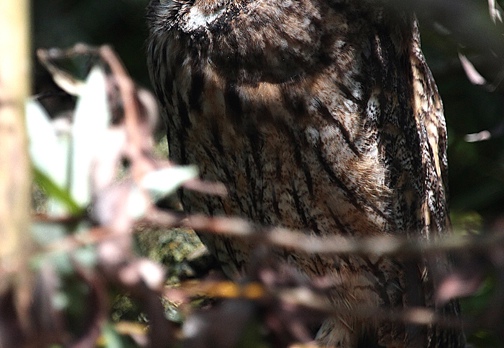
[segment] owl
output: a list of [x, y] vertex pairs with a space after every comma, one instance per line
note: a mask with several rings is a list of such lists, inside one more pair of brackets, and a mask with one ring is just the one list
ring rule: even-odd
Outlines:
[[[148, 9], [149, 38], [147, 55], [151, 78], [166, 120], [170, 158], [180, 164], [198, 164], [203, 179], [225, 183], [228, 191], [227, 197], [206, 196], [182, 189], [180, 199], [187, 212], [244, 217], [262, 226], [280, 226], [303, 231], [314, 236], [338, 235], [358, 238], [385, 235], [435, 239], [449, 230], [446, 196], [447, 175], [446, 130], [442, 105], [434, 80], [421, 52], [417, 23], [413, 14], [393, 10], [376, 0], [152, 0]], [[436, 281], [426, 260], [367, 256], [329, 257], [274, 250], [276, 261], [293, 265], [308, 277], [326, 276], [340, 285], [328, 295], [328, 301], [350, 311], [365, 308], [401, 309], [411, 307], [429, 307], [444, 315], [459, 315], [456, 302], [438, 308], [432, 299]], [[374, 322], [343, 314], [324, 323], [317, 338], [322, 345], [344, 348], [364, 346], [362, 336], [372, 337], [365, 347], [464, 347], [464, 337], [461, 331], [434, 326], [420, 327], [400, 323]], [[221, 263], [228, 276], [236, 279], [246, 272], [254, 247], [240, 240], [201, 234], [202, 240]], [[449, 267], [441, 258], [438, 267]]]

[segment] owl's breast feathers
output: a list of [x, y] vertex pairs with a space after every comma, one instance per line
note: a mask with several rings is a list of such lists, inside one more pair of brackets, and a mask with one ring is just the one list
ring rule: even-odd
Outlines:
[[[279, 225], [320, 235], [365, 236], [387, 234], [433, 237], [443, 233], [449, 226], [445, 197], [446, 163], [446, 135], [442, 106], [431, 74], [420, 50], [417, 26], [413, 15], [389, 13], [374, 0], [350, 1], [280, 0], [202, 1], [151, 1], [149, 13], [151, 33], [148, 51], [149, 66], [155, 89], [166, 114], [170, 155], [177, 163], [197, 163], [204, 179], [220, 181], [227, 185], [229, 194], [226, 198], [202, 196], [184, 190], [180, 197], [186, 209], [211, 214], [239, 215], [264, 225]], [[356, 305], [363, 303], [395, 307], [409, 305], [432, 305], [432, 278], [419, 276], [424, 266], [421, 261], [413, 266], [388, 259], [373, 260], [362, 258], [339, 260], [300, 256], [279, 251], [280, 258], [287, 257], [309, 275], [330, 274], [348, 281], [331, 300]], [[238, 273], [246, 265], [251, 246], [240, 242], [206, 236], [204, 240], [221, 261]], [[408, 340], [408, 333], [395, 334], [380, 332], [381, 341]], [[458, 333], [443, 339], [459, 342]], [[408, 294], [407, 287], [419, 290]], [[447, 312], [457, 312], [455, 304]], [[431, 335], [445, 335], [434, 330]]]
[[[158, 95], [167, 111], [172, 158], [183, 163], [191, 162], [200, 164], [205, 178], [223, 181], [230, 185], [231, 201], [255, 200], [249, 208], [235, 202], [222, 202], [213, 207], [216, 211], [245, 215], [265, 223], [281, 223], [291, 227], [312, 229], [319, 233], [327, 229], [351, 235], [422, 230], [428, 234], [430, 224], [435, 224], [437, 233], [446, 227], [444, 184], [441, 179], [446, 163], [446, 145], [442, 110], [432, 78], [419, 50], [415, 24], [402, 17], [393, 23], [377, 8], [374, 13], [351, 3], [302, 1], [202, 1], [198, 2], [170, 1], [157, 7], [149, 50], [151, 69]], [[306, 195], [311, 199], [305, 204], [297, 203], [297, 195]], [[297, 212], [293, 218], [288, 210], [295, 207]], [[266, 216], [276, 211], [275, 218]]]

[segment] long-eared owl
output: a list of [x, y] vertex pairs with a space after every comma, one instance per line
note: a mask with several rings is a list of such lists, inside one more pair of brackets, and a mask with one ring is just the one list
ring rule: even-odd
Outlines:
[[[320, 236], [335, 235], [354, 237], [394, 235], [434, 239], [449, 229], [445, 187], [447, 183], [446, 131], [442, 106], [433, 78], [420, 49], [417, 23], [413, 14], [393, 10], [376, 0], [152, 0], [147, 11], [150, 31], [148, 58], [151, 77], [166, 118], [170, 158], [180, 164], [198, 164], [203, 179], [223, 182], [229, 191], [226, 197], [205, 196], [189, 191], [180, 191], [181, 202], [188, 212], [240, 216], [266, 226], [281, 226]], [[428, 306], [442, 314], [459, 315], [456, 302], [437, 309], [433, 299], [434, 277], [426, 261], [370, 257], [321, 257], [277, 250], [275, 254], [278, 261], [293, 264], [308, 277], [327, 276], [339, 284], [329, 297], [333, 304], [350, 309], [373, 307], [399, 309], [407, 307]], [[397, 323], [372, 323], [346, 314], [327, 321], [319, 331], [318, 340], [329, 347], [357, 347], [364, 332], [375, 338], [374, 346], [393, 347], [462, 347], [464, 339], [461, 331], [436, 327], [415, 327]], [[227, 274], [235, 278], [245, 271], [254, 246], [238, 240], [202, 235], [202, 240], [222, 264]]]

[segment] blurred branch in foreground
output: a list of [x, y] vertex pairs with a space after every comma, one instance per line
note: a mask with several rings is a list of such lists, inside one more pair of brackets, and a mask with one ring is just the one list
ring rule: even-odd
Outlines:
[[[12, 307], [4, 301], [0, 301], [0, 325], [11, 320], [16, 321], [26, 330], [31, 330], [28, 310], [30, 286], [30, 274], [27, 270], [26, 263], [30, 254], [29, 221], [30, 192], [31, 178], [24, 118], [24, 102], [29, 94], [31, 70], [30, 72], [29, 0], [20, 1], [1, 1], [0, 6], [0, 83], [0, 241], [0, 272], [8, 272], [9, 276], [0, 278], [0, 294], [5, 297], [13, 296], [14, 303]], [[7, 330], [0, 328], [1, 341], [8, 345], [15, 343], [19, 332], [13, 330]]]

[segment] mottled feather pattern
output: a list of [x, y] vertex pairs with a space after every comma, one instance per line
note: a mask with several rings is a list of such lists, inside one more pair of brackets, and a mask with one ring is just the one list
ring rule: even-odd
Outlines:
[[[148, 57], [152, 81], [165, 114], [171, 159], [181, 164], [198, 164], [203, 179], [225, 183], [229, 193], [227, 197], [212, 197], [182, 190], [179, 196], [186, 210], [214, 215], [238, 215], [266, 226], [282, 226], [321, 236], [337, 234], [352, 237], [364, 237], [384, 234], [436, 238], [449, 229], [446, 198], [446, 133], [441, 102], [431, 74], [420, 50], [418, 31], [413, 15], [386, 10], [378, 1], [266, 0], [217, 1], [205, 0], [153, 1], [149, 7], [150, 34]], [[308, 276], [330, 276], [339, 286], [330, 296], [333, 303], [351, 308], [370, 305], [397, 308], [408, 306], [434, 306], [432, 296], [433, 280], [425, 262], [366, 257], [336, 258], [303, 255], [277, 250], [277, 259], [295, 265]], [[380, 345], [388, 347], [463, 347], [463, 335], [455, 330], [424, 329], [389, 323], [366, 323], [351, 317], [344, 316], [326, 322], [318, 335], [321, 342], [338, 347], [356, 347], [363, 331], [372, 332]], [[240, 241], [201, 234], [203, 239], [230, 277], [237, 277], [245, 271], [253, 247]], [[441, 310], [456, 315], [458, 310], [454, 302]]]

